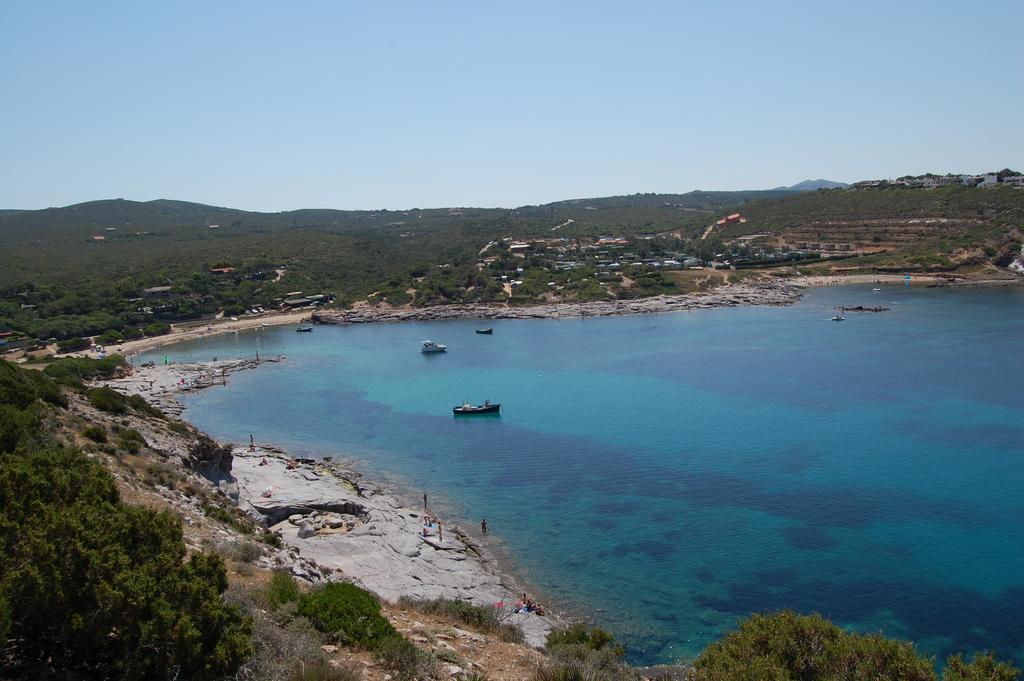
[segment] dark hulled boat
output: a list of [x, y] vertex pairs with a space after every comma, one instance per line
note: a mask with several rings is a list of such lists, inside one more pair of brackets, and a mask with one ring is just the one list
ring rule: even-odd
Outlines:
[[489, 335], [493, 334], [493, 329], [491, 328], [486, 328], [482, 329], [477, 329], [474, 333], [485, 335]]
[[313, 331], [313, 326], [308, 326], [310, 327], [299, 327], [294, 330], [297, 332], [303, 332], [307, 333]]
[[500, 412], [500, 403], [491, 404], [487, 399], [483, 405], [472, 405], [467, 402], [462, 405], [453, 408], [453, 415], [459, 415], [491, 414]]

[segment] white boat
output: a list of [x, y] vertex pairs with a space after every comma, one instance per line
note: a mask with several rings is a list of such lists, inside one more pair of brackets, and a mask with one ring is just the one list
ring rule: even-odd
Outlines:
[[876, 287], [872, 289], [874, 293], [875, 292], [880, 292], [882, 288]]
[[430, 340], [426, 340], [422, 342], [421, 353], [441, 353], [447, 351], [447, 346], [435, 342]]
[[831, 321], [837, 321], [835, 322], [844, 321], [845, 318], [838, 314], [837, 314], [831, 318]]

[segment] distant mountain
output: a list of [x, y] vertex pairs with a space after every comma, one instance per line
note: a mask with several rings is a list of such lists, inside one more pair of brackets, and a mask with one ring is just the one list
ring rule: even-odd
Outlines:
[[774, 190], [781, 191], [795, 191], [799, 192], [808, 191], [816, 191], [819, 189], [823, 189], [846, 188], [850, 186], [848, 183], [837, 182], [823, 179], [811, 180], [808, 179], [788, 187], [778, 187]]

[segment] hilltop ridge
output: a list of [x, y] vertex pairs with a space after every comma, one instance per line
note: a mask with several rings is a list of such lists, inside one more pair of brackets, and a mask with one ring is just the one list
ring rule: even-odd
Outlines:
[[950, 279], [1021, 281], [1016, 263], [1024, 243], [1024, 189], [1017, 187], [1019, 176], [1008, 171], [964, 183], [952, 175], [929, 182], [873, 183], [813, 191], [776, 191], [651, 193], [576, 199], [508, 209], [462, 207], [365, 211], [313, 209], [263, 213], [169, 199], [140, 202], [115, 198], [35, 211], [0, 211], [0, 332], [14, 337], [0, 345], [18, 348], [41, 340], [100, 335], [108, 342], [167, 332], [168, 324], [326, 304], [384, 306], [401, 309], [458, 303], [512, 306], [599, 301], [613, 303], [654, 296], [701, 292], [718, 285], [783, 276], [889, 273], [938, 273]]

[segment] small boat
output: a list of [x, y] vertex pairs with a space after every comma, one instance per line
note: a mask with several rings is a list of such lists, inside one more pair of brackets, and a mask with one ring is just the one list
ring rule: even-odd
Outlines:
[[831, 318], [831, 321], [837, 321], [835, 322], [843, 321], [846, 319], [845, 318], [839, 314], [837, 314]]
[[434, 353], [442, 353], [447, 350], [447, 346], [435, 342], [430, 340], [426, 340], [422, 342], [421, 352], [429, 354]]
[[313, 331], [313, 326], [308, 326], [310, 327], [299, 327], [294, 330], [298, 332], [308, 333]]
[[489, 335], [493, 334], [493, 328], [485, 328], [483, 329], [477, 329], [474, 333], [485, 335]]
[[880, 292], [881, 290], [881, 288], [877, 287], [872, 288], [873, 292]]
[[464, 405], [453, 407], [453, 415], [470, 415], [496, 413], [500, 413], [500, 403], [491, 404], [489, 400], [485, 400], [484, 404], [474, 406], [465, 401]]

